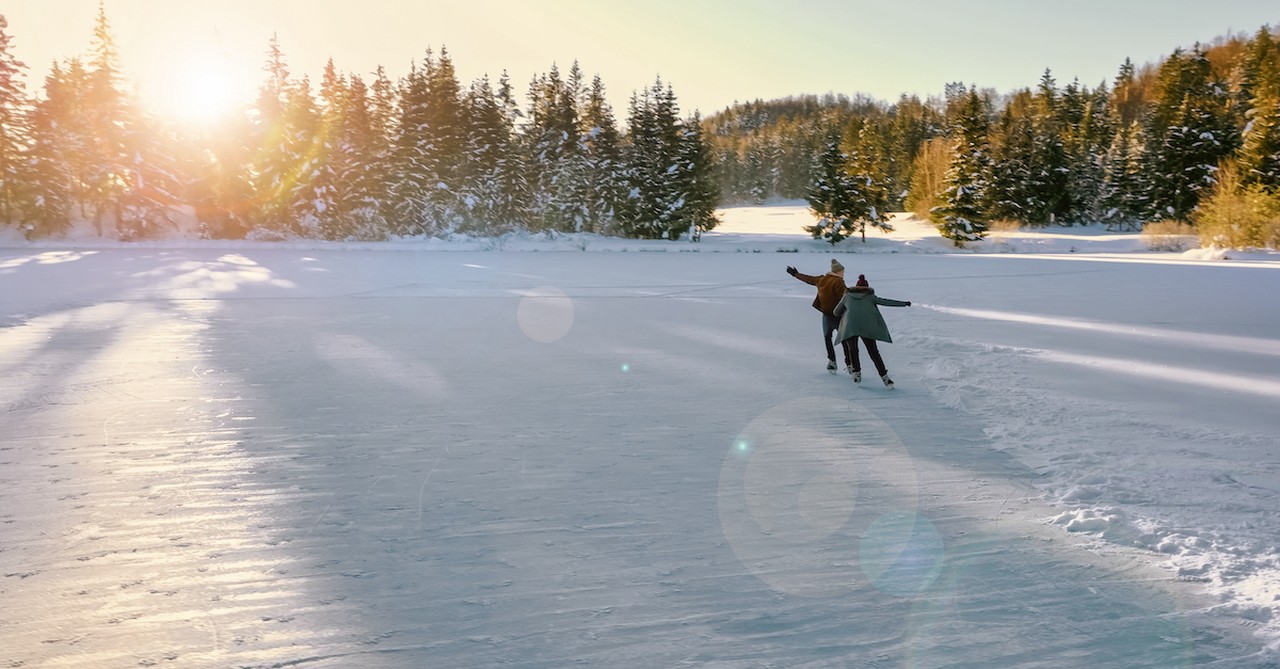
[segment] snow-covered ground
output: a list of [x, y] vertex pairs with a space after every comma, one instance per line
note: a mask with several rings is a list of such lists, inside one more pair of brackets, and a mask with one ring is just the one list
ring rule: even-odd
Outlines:
[[[901, 218], [897, 232], [832, 246], [803, 236], [803, 206], [726, 209], [724, 225], [695, 245], [568, 236], [371, 244], [0, 240], [0, 667], [1122, 667], [1277, 667], [1280, 656], [1280, 258], [1276, 254], [1150, 253], [1140, 237], [1078, 227], [1003, 234], [957, 253], [927, 227]], [[898, 389], [827, 375], [811, 288], [783, 273], [785, 265], [820, 274], [833, 257], [909, 308], [883, 309], [895, 342], [881, 347]]]

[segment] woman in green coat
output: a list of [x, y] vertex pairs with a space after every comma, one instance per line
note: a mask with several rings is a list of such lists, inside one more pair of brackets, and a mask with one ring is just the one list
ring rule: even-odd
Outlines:
[[852, 353], [852, 374], [854, 382], [860, 382], [861, 374], [857, 340], [860, 338], [885, 385], [890, 388], [894, 386], [878, 349], [877, 341], [891, 342], [890, 332], [877, 306], [911, 307], [911, 302], [895, 300], [879, 297], [869, 285], [864, 275], [860, 275], [855, 285], [847, 289], [840, 303], [833, 313], [841, 318], [838, 330], [838, 337]]

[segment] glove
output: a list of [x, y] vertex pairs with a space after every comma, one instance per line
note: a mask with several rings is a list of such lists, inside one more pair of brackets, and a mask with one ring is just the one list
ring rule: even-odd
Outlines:
[[911, 301], [907, 301], [905, 305], [909, 307], [913, 305], [912, 304]]
[[797, 273], [797, 269], [793, 266], [789, 266], [786, 268], [786, 272], [790, 275], [794, 277]]

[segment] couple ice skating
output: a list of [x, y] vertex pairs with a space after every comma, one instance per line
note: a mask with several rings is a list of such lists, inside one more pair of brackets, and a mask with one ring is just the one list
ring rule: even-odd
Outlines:
[[830, 272], [821, 276], [811, 276], [798, 272], [795, 267], [787, 266], [787, 274], [818, 288], [813, 307], [821, 312], [825, 345], [828, 359], [827, 370], [836, 374], [836, 358], [832, 337], [833, 331], [842, 347], [846, 369], [856, 383], [861, 381], [861, 368], [858, 344], [860, 338], [886, 387], [890, 388], [894, 386], [878, 349], [877, 341], [892, 342], [889, 332], [878, 306], [906, 307], [912, 302], [888, 299], [877, 296], [863, 275], [859, 275], [856, 285], [846, 288], [843, 265], [833, 258]]

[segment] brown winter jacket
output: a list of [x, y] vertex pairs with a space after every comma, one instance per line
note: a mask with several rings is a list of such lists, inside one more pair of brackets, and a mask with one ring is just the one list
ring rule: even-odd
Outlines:
[[834, 316], [834, 310], [843, 298], [846, 288], [844, 276], [833, 273], [828, 273], [821, 276], [812, 276], [797, 272], [794, 277], [806, 283], [817, 287], [817, 294], [812, 306], [826, 315]]

